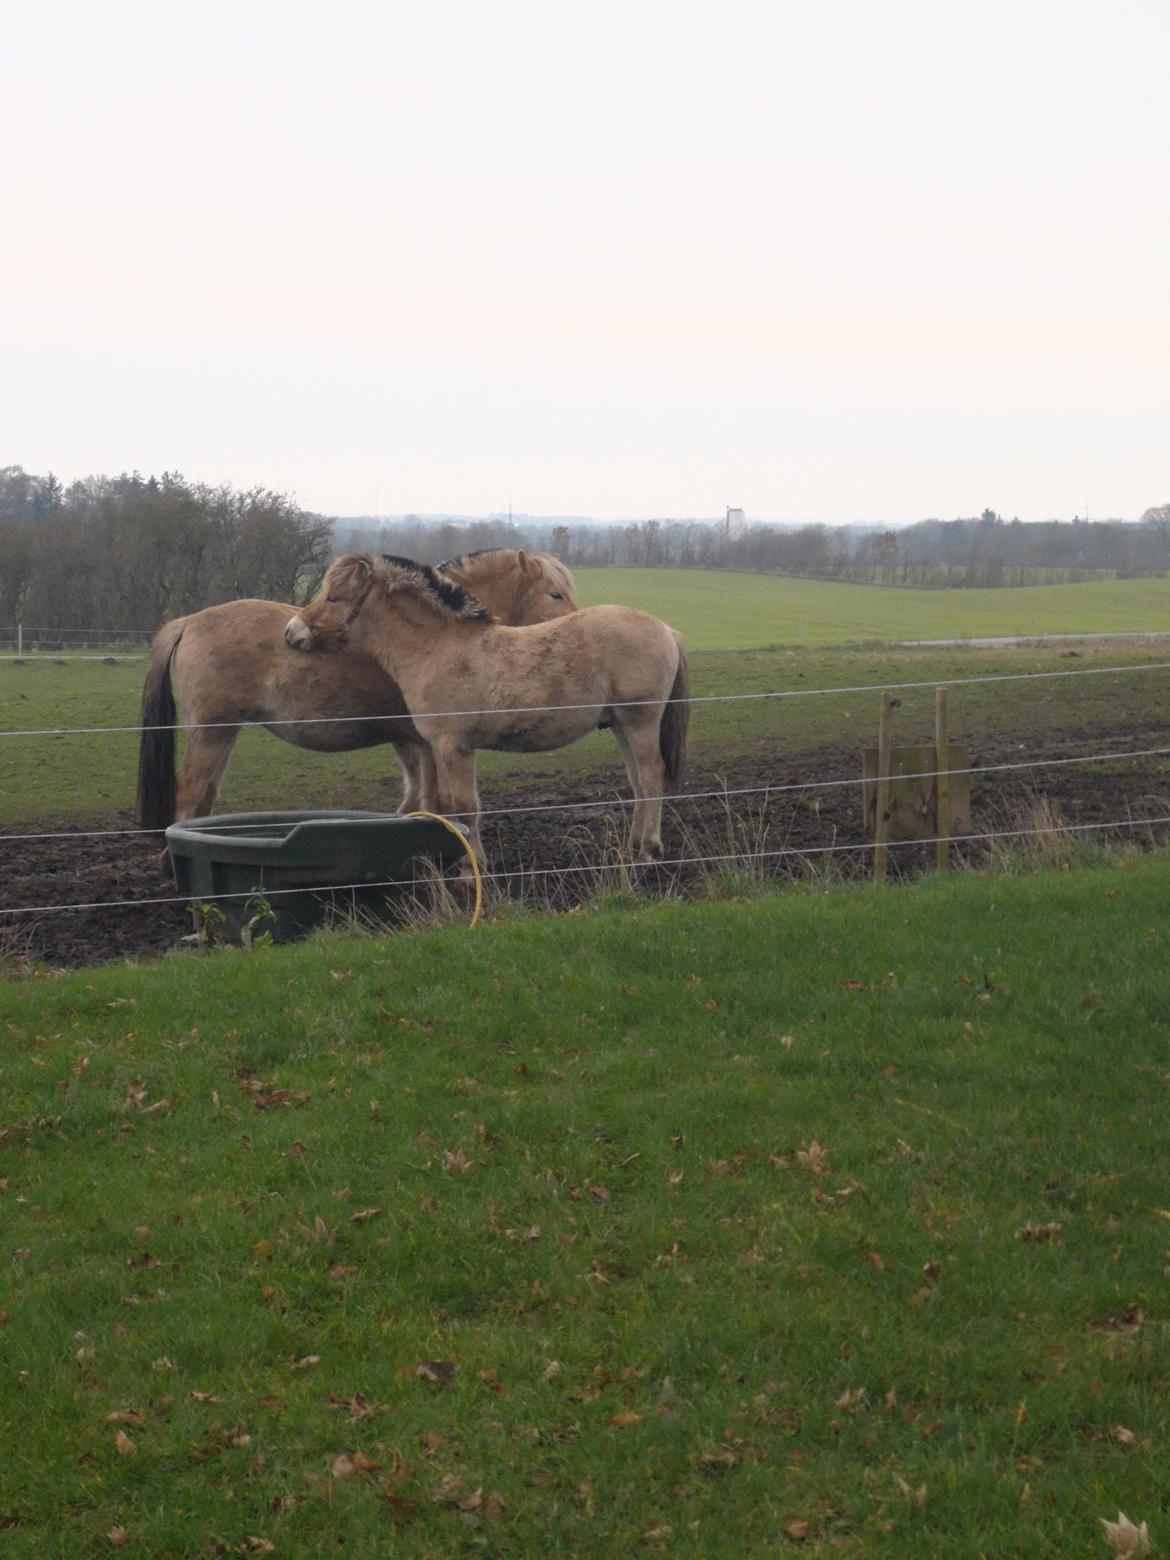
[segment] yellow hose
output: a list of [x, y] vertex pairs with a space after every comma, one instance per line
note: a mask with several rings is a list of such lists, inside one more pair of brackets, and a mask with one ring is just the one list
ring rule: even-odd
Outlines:
[[469, 926], [473, 928], [480, 920], [482, 904], [482, 884], [480, 871], [476, 856], [464, 831], [449, 819], [439, 814], [423, 810], [416, 810], [405, 816], [430, 819], [442, 825], [456, 836], [467, 855], [471, 865], [475, 889], [475, 898], [474, 907]]

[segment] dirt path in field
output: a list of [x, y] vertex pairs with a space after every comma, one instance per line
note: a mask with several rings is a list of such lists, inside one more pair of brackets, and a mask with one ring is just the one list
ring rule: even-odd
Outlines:
[[[174, 894], [158, 865], [158, 837], [124, 836], [0, 842], [0, 909], [98, 903], [98, 907], [0, 919], [0, 963], [31, 957], [54, 966], [77, 966], [123, 956], [155, 956], [174, 946], [190, 929], [189, 912], [179, 903], [112, 905], [110, 901], [140, 901]], [[766, 856], [755, 867], [768, 875], [787, 876], [830, 870], [843, 877], [868, 870], [869, 852], [841, 847], [864, 845], [857, 750], [835, 746], [796, 752], [790, 764], [769, 753], [737, 758], [718, 766], [697, 761], [688, 778], [688, 793], [802, 786], [811, 776], [846, 784], [748, 795], [705, 795], [671, 808], [663, 831], [667, 857], [719, 857], [747, 852], [798, 851], [810, 854]], [[617, 766], [539, 780], [494, 776], [483, 788], [485, 844], [495, 871], [522, 875], [506, 880], [509, 892], [535, 895], [562, 908], [577, 902], [597, 883], [596, 865], [612, 860], [629, 818]], [[980, 832], [1035, 823], [1038, 799], [1045, 799], [1058, 819], [1075, 826], [1170, 814], [1170, 782], [1153, 759], [973, 775], [973, 829]], [[732, 865], [715, 860], [653, 869], [643, 881], [668, 892], [684, 892], [705, 874]], [[1129, 750], [1166, 744], [1164, 726], [1093, 733], [1091, 751]], [[891, 850], [892, 871], [909, 874], [932, 863], [933, 848], [914, 845]], [[1147, 843], [1170, 836], [1170, 828], [1102, 830], [1102, 837]], [[1016, 744], [981, 748], [980, 766], [1016, 761], [1027, 756]], [[129, 819], [115, 816], [103, 820], [46, 822], [44, 828], [126, 828]], [[499, 815], [491, 808], [550, 807], [566, 801], [595, 801], [606, 805]], [[982, 844], [957, 847], [960, 859], [979, 860], [990, 847]], [[1069, 736], [1062, 749], [1070, 756], [1085, 752], [1084, 738]], [[1046, 756], [1060, 756], [1061, 744], [1048, 742]]]

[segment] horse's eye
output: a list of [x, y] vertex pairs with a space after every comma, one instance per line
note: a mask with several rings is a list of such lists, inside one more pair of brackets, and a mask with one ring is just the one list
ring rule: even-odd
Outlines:
[[337, 604], [340, 599], [338, 596], [330, 595], [326, 597], [326, 604]]
[[558, 592], [551, 593], [551, 599], [560, 601], [564, 599], [562, 593]]

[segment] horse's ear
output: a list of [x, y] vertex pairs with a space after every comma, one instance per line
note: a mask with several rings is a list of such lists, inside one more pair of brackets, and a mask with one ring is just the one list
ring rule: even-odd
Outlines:
[[539, 563], [523, 550], [518, 550], [517, 561], [521, 571], [528, 574], [534, 578], [539, 578], [542, 571]]
[[344, 583], [356, 589], [365, 584], [372, 570], [371, 560], [361, 555], [344, 555], [337, 559], [332, 567], [334, 584], [339, 585]]

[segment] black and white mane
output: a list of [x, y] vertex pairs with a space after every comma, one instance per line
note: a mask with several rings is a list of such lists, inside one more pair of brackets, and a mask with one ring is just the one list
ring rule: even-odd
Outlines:
[[437, 570], [429, 565], [394, 555], [383, 555], [374, 565], [374, 573], [387, 592], [403, 589], [427, 601], [445, 616], [458, 620], [493, 621], [493, 615], [483, 603], [462, 586], [447, 579]]

